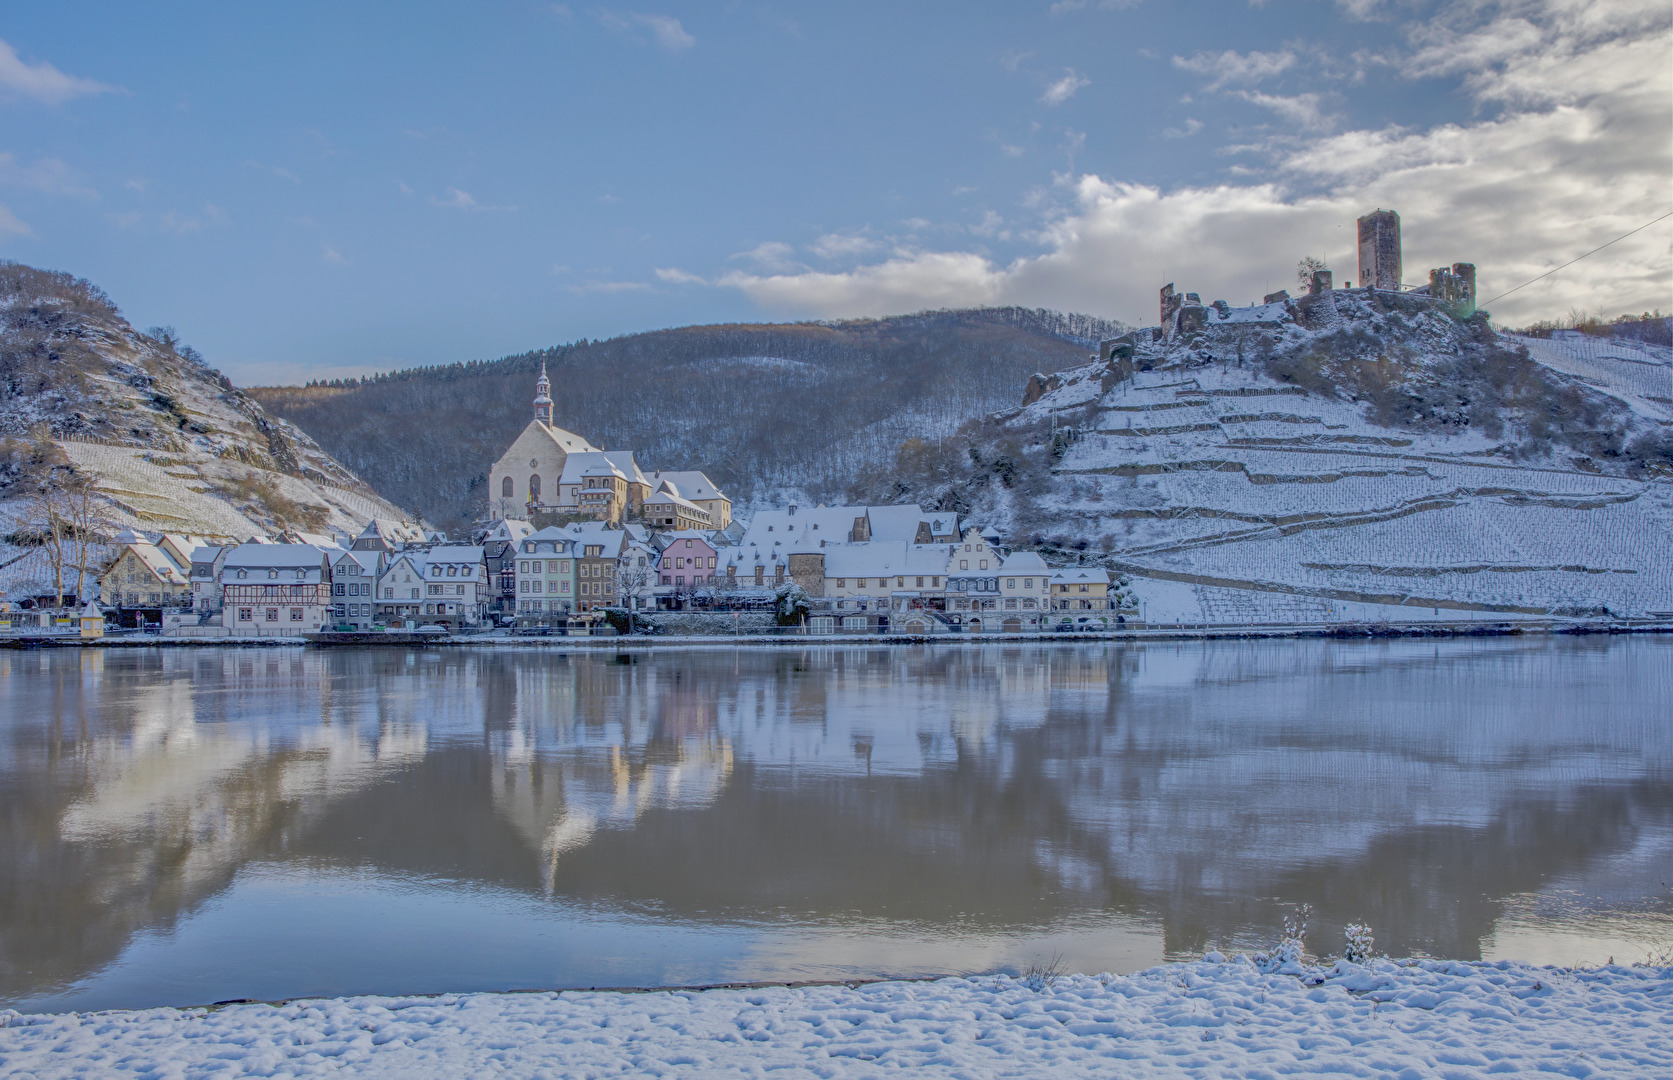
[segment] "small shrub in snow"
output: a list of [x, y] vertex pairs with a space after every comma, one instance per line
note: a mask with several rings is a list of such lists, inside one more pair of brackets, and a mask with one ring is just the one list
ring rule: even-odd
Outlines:
[[1363, 963], [1374, 956], [1374, 938], [1370, 927], [1362, 923], [1350, 923], [1345, 928], [1345, 942], [1343, 954], [1344, 960], [1354, 963]]

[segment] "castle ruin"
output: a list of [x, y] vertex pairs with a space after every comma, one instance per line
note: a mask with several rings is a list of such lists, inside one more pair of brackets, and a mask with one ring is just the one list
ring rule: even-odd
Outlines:
[[[1400, 214], [1380, 208], [1357, 219], [1359, 286], [1363, 290], [1401, 293], [1408, 296], [1427, 297], [1466, 318], [1476, 311], [1476, 269], [1474, 264], [1461, 262], [1431, 270], [1427, 284], [1410, 288], [1402, 283], [1403, 263]], [[1234, 311], [1222, 300], [1205, 306], [1197, 292], [1178, 292], [1172, 282], [1160, 288], [1158, 338], [1164, 340], [1195, 334], [1212, 321], [1232, 320], [1247, 324], [1276, 323], [1278, 312], [1260, 310], [1292, 303], [1290, 292], [1282, 289], [1264, 296], [1261, 304]], [[1332, 271], [1321, 268], [1311, 273], [1306, 296], [1315, 298], [1335, 288]], [[1107, 360], [1111, 343], [1101, 350]], [[1217, 313], [1211, 320], [1210, 309]]]

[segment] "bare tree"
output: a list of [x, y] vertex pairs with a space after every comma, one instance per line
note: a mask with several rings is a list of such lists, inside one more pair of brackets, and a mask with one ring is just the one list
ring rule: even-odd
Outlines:
[[93, 482], [85, 476], [76, 475], [70, 477], [64, 487], [64, 498], [71, 535], [76, 581], [75, 594], [79, 604], [85, 597], [86, 578], [89, 572], [89, 556], [100, 541], [100, 536], [111, 524]]
[[625, 554], [614, 569], [614, 585], [617, 596], [622, 602], [628, 613], [628, 633], [633, 633], [635, 614], [639, 597], [654, 581], [655, 573], [643, 556], [637, 559]]
[[66, 495], [50, 476], [38, 486], [27, 498], [29, 521], [46, 553], [52, 570], [56, 605], [62, 608], [64, 600], [64, 561], [65, 541], [71, 529]]
[[1310, 288], [1313, 274], [1318, 271], [1328, 270], [1328, 266], [1324, 261], [1311, 256], [1306, 256], [1297, 262], [1296, 271], [1297, 280], [1302, 289]]

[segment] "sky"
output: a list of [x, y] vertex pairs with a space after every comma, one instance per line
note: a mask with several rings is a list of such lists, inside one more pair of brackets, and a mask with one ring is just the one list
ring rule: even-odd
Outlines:
[[982, 3], [579, 3], [131, 4], [63, 1], [0, 8], [0, 257], [71, 272], [101, 285], [136, 326], [168, 325], [240, 384], [275, 384], [474, 359], [681, 324], [855, 317], [1015, 303], [1153, 324], [1163, 283], [1242, 305], [1294, 282], [1299, 258], [1323, 258], [1341, 281], [1357, 277], [1354, 218], [1380, 206], [1402, 214], [1407, 282], [1458, 260], [1477, 263], [1481, 296], [1502, 326], [1568, 314], [1673, 311], [1673, 217], [1501, 300], [1499, 294], [1673, 210], [1673, 3], [1619, 0], [1276, 0], [1178, 5], [1151, 0]]

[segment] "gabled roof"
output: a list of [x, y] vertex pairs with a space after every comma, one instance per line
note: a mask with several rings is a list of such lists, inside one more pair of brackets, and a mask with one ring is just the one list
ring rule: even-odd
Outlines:
[[521, 539], [534, 531], [532, 524], [524, 520], [506, 518], [497, 520], [494, 525], [484, 537], [485, 542], [490, 541], [515, 541]]
[[580, 452], [597, 452], [598, 448], [589, 443], [582, 436], [559, 427], [546, 425], [534, 419], [525, 430], [525, 434], [532, 428], [547, 437], [560, 449], [567, 453]]
[[376, 574], [381, 553], [373, 551], [351, 551], [338, 552], [332, 564], [335, 567], [351, 561], [357, 564], [366, 574]]
[[125, 550], [132, 553], [153, 575], [162, 580], [172, 583], [185, 583], [190, 577], [190, 567], [176, 562], [162, 547], [142, 541], [123, 544]]
[[657, 470], [646, 474], [650, 485], [658, 485], [665, 480], [673, 482], [677, 488], [685, 497], [695, 500], [706, 500], [727, 499], [723, 492], [700, 470]]

